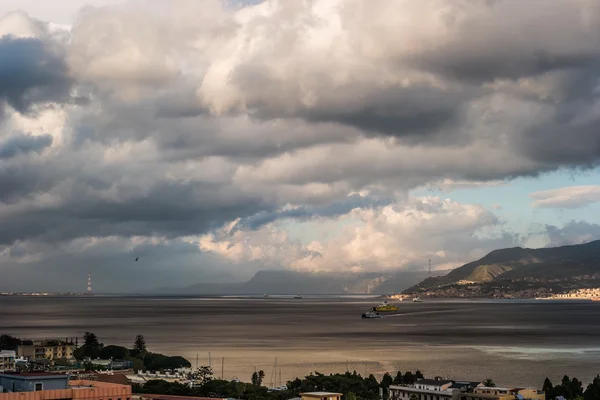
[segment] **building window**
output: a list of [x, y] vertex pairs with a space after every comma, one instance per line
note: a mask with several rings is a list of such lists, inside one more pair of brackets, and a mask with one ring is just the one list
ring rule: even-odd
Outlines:
[[35, 384], [35, 391], [42, 391], [43, 389], [43, 383], [37, 382]]

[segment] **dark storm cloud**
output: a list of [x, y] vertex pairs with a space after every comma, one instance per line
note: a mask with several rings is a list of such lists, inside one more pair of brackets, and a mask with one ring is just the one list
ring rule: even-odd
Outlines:
[[503, 53], [469, 51], [463, 47], [464, 43], [456, 44], [453, 48], [444, 48], [439, 52], [416, 60], [415, 65], [426, 70], [430, 70], [450, 78], [472, 83], [489, 82], [498, 79], [516, 80], [522, 78], [539, 76], [549, 72], [574, 70], [583, 69], [598, 60], [599, 52], [593, 52], [582, 54], [552, 54], [543, 50], [537, 50], [533, 49], [525, 54], [501, 54]]
[[40, 165], [35, 165], [24, 163], [16, 163], [0, 162], [0, 203], [12, 203], [37, 193], [42, 193], [50, 191], [61, 179], [60, 173], [52, 168], [45, 168], [44, 164]]
[[14, 135], [0, 141], [0, 159], [4, 159], [11, 158], [19, 154], [24, 154], [34, 152], [39, 154], [45, 149], [51, 146], [54, 138], [50, 135], [43, 135], [35, 136], [23, 133], [21, 134]]
[[352, 195], [347, 197], [344, 201], [331, 203], [325, 206], [317, 207], [299, 207], [295, 209], [260, 212], [247, 218], [242, 219], [236, 226], [236, 228], [254, 230], [277, 220], [286, 219], [291, 219], [302, 220], [317, 217], [332, 218], [346, 214], [352, 210], [358, 208], [374, 208], [384, 206], [391, 203], [395, 200], [391, 198], [384, 198], [368, 197], [357, 195]]
[[[414, 142], [438, 142], [437, 137], [441, 128], [455, 128], [459, 123], [460, 115], [465, 102], [468, 98], [465, 92], [445, 91], [426, 86], [419, 86], [408, 88], [386, 88], [363, 97], [360, 93], [354, 94], [349, 90], [347, 96], [359, 96], [360, 105], [349, 108], [314, 107], [301, 112], [302, 117], [310, 121], [317, 121], [335, 122], [356, 127], [370, 135], [381, 134], [409, 139]], [[448, 141], [454, 141], [459, 138], [454, 137]]]
[[43, 41], [33, 38], [16, 38], [9, 36], [0, 37], [0, 99], [3, 99], [14, 108], [22, 113], [28, 112], [33, 104], [51, 101], [65, 102], [69, 100], [69, 92], [72, 82], [68, 75], [67, 67], [63, 59], [52, 51]]
[[558, 94], [555, 101], [540, 102], [542, 109], [546, 116], [514, 138], [514, 144], [517, 150], [524, 153], [529, 158], [541, 164], [552, 165], [568, 165], [590, 167], [598, 165], [600, 158], [600, 115], [597, 111], [597, 105], [600, 100], [600, 94], [597, 89], [600, 84], [600, 56], [595, 61], [585, 68], [571, 71], [562, 75], [557, 83]]
[[[467, 101], [481, 94], [483, 90], [470, 87], [440, 89], [432, 86], [415, 84], [407, 87], [388, 85], [384, 87], [356, 82], [342, 86], [334, 85], [328, 77], [314, 77], [322, 80], [321, 86], [317, 89], [318, 97], [313, 104], [307, 105], [299, 102], [302, 90], [299, 83], [294, 84], [288, 81], [281, 81], [274, 77], [267, 64], [238, 67], [232, 75], [232, 81], [248, 98], [248, 107], [252, 116], [261, 120], [270, 120], [280, 118], [301, 118], [309, 122], [334, 122], [357, 128], [368, 136], [381, 135], [400, 137], [416, 142], [439, 142], [439, 131], [443, 128], [452, 128], [458, 126], [463, 108]], [[443, 140], [454, 143], [458, 138], [453, 135]]]
[[21, 213], [17, 212], [4, 215], [0, 229], [0, 244], [11, 244], [19, 240], [33, 239], [48, 242], [60, 242], [88, 236], [106, 237], [111, 236], [137, 236], [158, 235], [172, 238], [181, 236], [202, 234], [240, 216], [248, 216], [272, 207], [257, 197], [244, 195], [235, 189], [208, 183], [185, 183], [157, 182], [150, 188], [137, 195], [122, 194], [119, 199], [108, 199], [100, 193], [96, 193], [85, 183], [79, 183], [61, 191], [62, 200], [59, 205], [40, 207]]

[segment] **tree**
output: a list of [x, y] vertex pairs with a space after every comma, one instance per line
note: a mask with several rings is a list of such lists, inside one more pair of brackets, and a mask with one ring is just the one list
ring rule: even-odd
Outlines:
[[570, 384], [570, 392], [571, 398], [577, 398], [583, 395], [583, 386], [582, 382], [577, 379], [578, 378], [573, 377]]
[[489, 387], [495, 387], [496, 385], [492, 379], [491, 378], [487, 378], [482, 382], [484, 386]]
[[252, 384], [257, 386], [261, 386], [264, 378], [265, 376], [265, 374], [263, 370], [259, 370], [261, 371], [255, 372], [252, 375], [252, 381], [251, 379]]
[[139, 334], [140, 335], [137, 335], [135, 339], [133, 348], [140, 357], [143, 358], [147, 353], [146, 343], [145, 339], [143, 335]]
[[553, 395], [554, 391], [554, 387], [552, 383], [547, 376], [544, 381], [542, 389], [545, 393], [545, 396], [546, 400], [552, 400], [556, 397], [554, 396]]
[[352, 392], [348, 392], [348, 393], [344, 395], [344, 399], [347, 400], [358, 400], [356, 394]]
[[399, 370], [393, 380], [393, 384], [395, 385], [399, 385], [403, 383], [403, 379], [402, 375], [400, 371]]
[[419, 400], [419, 396], [418, 395], [413, 393], [413, 394], [410, 395], [409, 400]]
[[191, 378], [202, 385], [203, 385], [213, 380], [213, 372], [211, 367], [207, 366], [200, 366], [191, 374]]
[[381, 387], [385, 389], [389, 388], [389, 386], [393, 384], [393, 379], [390, 374], [386, 372], [383, 376], [382, 380], [381, 381]]
[[366, 382], [365, 382], [369, 390], [374, 392], [378, 392], [380, 386], [378, 381], [373, 374], [370, 374], [368, 378], [366, 380]]
[[414, 375], [409, 371], [407, 371], [404, 375], [403, 379], [403, 383], [406, 384], [414, 384], [416, 380]]
[[18, 346], [23, 345], [29, 345], [33, 344], [32, 341], [26, 340], [25, 341], [15, 337], [13, 337], [9, 335], [0, 335], [0, 350], [16, 350]]
[[124, 347], [112, 345], [109, 345], [102, 348], [100, 352], [100, 359], [109, 359], [120, 360], [129, 358], [130, 353], [128, 349]]
[[144, 366], [146, 370], [151, 371], [165, 370], [170, 369], [187, 368], [191, 367], [191, 363], [183, 357], [179, 356], [167, 356], [157, 353], [147, 353], [143, 359]]
[[424, 379], [424, 376], [420, 370], [417, 370], [415, 373], [415, 379], [417, 380]]
[[74, 352], [74, 356], [78, 359], [82, 359], [88, 357], [92, 359], [96, 359], [100, 357], [100, 352], [103, 347], [103, 344], [99, 342], [98, 338], [94, 333], [88, 332], [84, 332], [84, 344]]
[[389, 388], [393, 383], [393, 379], [390, 374], [386, 372], [383, 377], [380, 384], [382, 389], [383, 389], [383, 396], [384, 400], [387, 400], [389, 397]]
[[593, 380], [587, 387], [583, 395], [584, 400], [600, 400], [600, 375], [597, 375]]
[[101, 345], [98, 340], [97, 336], [93, 333], [89, 332], [85, 332], [84, 335], [84, 347], [93, 348], [97, 348], [101, 347]]

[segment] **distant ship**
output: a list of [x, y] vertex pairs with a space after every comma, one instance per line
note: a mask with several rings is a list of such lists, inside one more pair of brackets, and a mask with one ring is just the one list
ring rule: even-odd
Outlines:
[[419, 298], [421, 297], [416, 296], [418, 297], [413, 298], [413, 300], [411, 301], [416, 302], [421, 302], [423, 301]]
[[298, 295], [294, 296], [295, 299], [302, 299], [302, 296]]
[[386, 301], [384, 301], [384, 302], [380, 304], [373, 308], [373, 312], [392, 312], [397, 311], [399, 310], [398, 306], [391, 304]]

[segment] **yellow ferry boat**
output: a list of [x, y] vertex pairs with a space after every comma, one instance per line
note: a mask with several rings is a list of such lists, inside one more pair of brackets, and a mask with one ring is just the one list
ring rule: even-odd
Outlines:
[[386, 301], [383, 302], [375, 307], [374, 306], [374, 311], [377, 312], [391, 312], [398, 311], [398, 306], [391, 304]]

